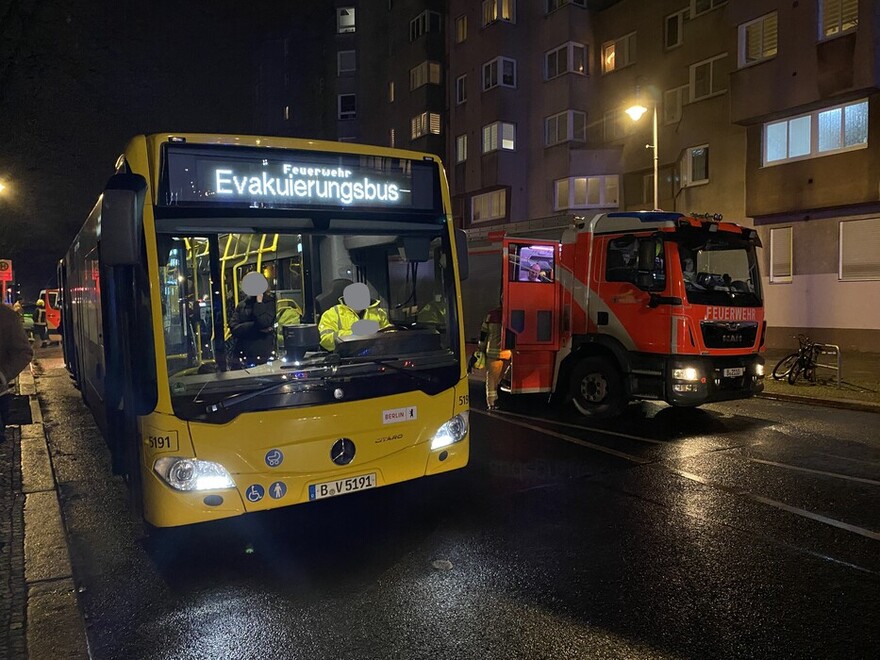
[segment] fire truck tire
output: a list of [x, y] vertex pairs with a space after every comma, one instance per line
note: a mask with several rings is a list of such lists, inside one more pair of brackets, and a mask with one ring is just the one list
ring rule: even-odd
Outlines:
[[572, 373], [571, 386], [571, 392], [573, 405], [581, 414], [595, 418], [601, 418], [610, 417], [620, 413], [626, 403], [623, 390], [623, 385], [619, 372], [609, 360], [601, 357], [588, 357], [581, 360], [576, 364]]

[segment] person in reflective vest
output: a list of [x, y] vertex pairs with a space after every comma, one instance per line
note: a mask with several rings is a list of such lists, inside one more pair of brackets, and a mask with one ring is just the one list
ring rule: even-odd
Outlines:
[[321, 346], [329, 351], [335, 350], [337, 343], [352, 337], [369, 336], [390, 325], [386, 311], [380, 307], [380, 300], [371, 301], [368, 286], [362, 283], [355, 283], [347, 286], [337, 304], [327, 310], [321, 315], [318, 326]]
[[479, 348], [485, 357], [486, 383], [486, 402], [488, 411], [497, 409], [498, 389], [505, 366], [511, 355], [511, 351], [502, 347], [503, 327], [501, 306], [489, 311], [483, 321], [480, 334]]

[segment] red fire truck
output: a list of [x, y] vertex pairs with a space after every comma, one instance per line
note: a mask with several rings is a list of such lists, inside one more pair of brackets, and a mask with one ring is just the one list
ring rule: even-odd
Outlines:
[[511, 365], [501, 390], [511, 393], [548, 393], [554, 401], [570, 402], [583, 414], [598, 417], [617, 415], [630, 399], [663, 400], [674, 406], [691, 407], [714, 401], [745, 398], [763, 390], [765, 320], [756, 248], [761, 246], [756, 230], [720, 220], [720, 216], [689, 216], [678, 213], [653, 211], [598, 214], [591, 220], [577, 217], [558, 241], [508, 237], [503, 239], [503, 317], [506, 347], [512, 349]]
[[44, 306], [47, 324], [49, 332], [61, 332], [61, 316], [59, 296], [59, 289], [42, 289], [39, 298], [44, 301]]

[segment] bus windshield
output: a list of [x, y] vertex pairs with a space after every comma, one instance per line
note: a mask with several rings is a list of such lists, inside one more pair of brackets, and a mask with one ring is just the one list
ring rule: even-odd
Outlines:
[[678, 247], [686, 297], [690, 303], [706, 305], [752, 307], [762, 305], [761, 285], [755, 248], [751, 243], [735, 237], [729, 237], [720, 231], [680, 239]]
[[[201, 418], [240, 399], [236, 412], [365, 398], [418, 389], [433, 394], [449, 387], [458, 379], [460, 349], [455, 305], [456, 295], [447, 227], [435, 225], [390, 234], [237, 232], [159, 234], [158, 243], [161, 309], [167, 368], [175, 413], [185, 418]], [[255, 295], [248, 282], [265, 281], [266, 291]]]

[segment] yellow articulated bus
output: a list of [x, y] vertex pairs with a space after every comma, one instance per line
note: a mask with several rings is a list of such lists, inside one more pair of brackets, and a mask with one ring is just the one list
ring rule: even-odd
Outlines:
[[336, 496], [462, 468], [469, 456], [469, 407], [459, 283], [467, 274], [466, 239], [453, 225], [446, 177], [439, 159], [428, 154], [370, 146], [281, 138], [188, 134], [136, 136], [117, 162], [115, 172], [59, 267], [63, 304], [65, 361], [110, 447], [115, 471], [124, 475], [146, 523], [156, 527], [180, 526]]

